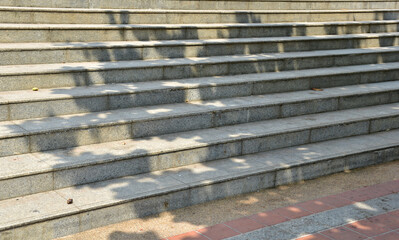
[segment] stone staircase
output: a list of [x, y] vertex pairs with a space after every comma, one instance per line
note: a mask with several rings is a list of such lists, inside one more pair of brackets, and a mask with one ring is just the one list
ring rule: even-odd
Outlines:
[[[56, 0], [0, 0], [0, 239], [51, 239], [134, 218], [138, 218], [195, 204], [370, 165], [399, 159], [399, 1], [350, 1], [196, 0]], [[67, 204], [67, 199], [73, 199], [73, 204]]]

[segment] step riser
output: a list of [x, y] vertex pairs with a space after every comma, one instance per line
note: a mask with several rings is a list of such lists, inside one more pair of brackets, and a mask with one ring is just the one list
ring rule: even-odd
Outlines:
[[262, 80], [242, 82], [238, 84], [230, 85], [222, 85], [188, 89], [180, 88], [169, 88], [162, 90], [158, 90], [135, 93], [130, 93], [115, 95], [108, 95], [92, 97], [86, 97], [70, 99], [63, 99], [47, 101], [34, 101], [4, 105], [0, 105], [1, 116], [0, 121], [6, 121], [44, 117], [48, 117], [80, 113], [95, 112], [135, 107], [188, 102], [202, 100], [207, 100], [257, 95], [282, 92], [307, 90], [313, 88], [322, 88], [344, 86], [397, 80], [399, 75], [399, 69], [391, 69], [391, 70], [351, 73], [334, 75], [328, 74], [324, 76], [306, 77], [291, 79], [285, 79], [276, 81]]
[[0, 9], [0, 23], [27, 23], [31, 24], [35, 23], [46, 24], [106, 24], [172, 24], [227, 23], [270, 23], [293, 22], [319, 22], [342, 21], [363, 21], [386, 20], [397, 20], [399, 17], [399, 13], [394, 11], [390, 12], [332, 12], [308, 13], [304, 12], [272, 13], [262, 13], [234, 12], [230, 13], [226, 12], [222, 13], [190, 12], [125, 12], [114, 12], [100, 13], [92, 12], [88, 13], [82, 12], [34, 11], [30, 11], [10, 10]]
[[34, 87], [43, 88], [86, 86], [97, 84], [101, 84], [124, 83], [179, 79], [200, 77], [221, 76], [225, 76], [258, 73], [273, 72], [331, 67], [355, 65], [384, 63], [395, 62], [399, 61], [399, 55], [397, 51], [388, 51], [384, 52], [375, 52], [360, 54], [331, 55], [277, 59], [263, 59], [231, 62], [193, 63], [174, 65], [163, 65], [121, 69], [98, 70], [88, 71], [87, 70], [31, 75], [12, 75], [0, 76], [0, 91], [26, 90]]
[[114, 0], [80, 1], [60, 0], [54, 1], [32, 0], [28, 1], [20, 0], [0, 0], [0, 6], [33, 7], [46, 7], [69, 8], [87, 8], [120, 9], [187, 9], [210, 10], [260, 10], [258, 9], [267, 10], [283, 9], [285, 10], [298, 9], [302, 10], [315, 9], [327, 9], [331, 10], [350, 9], [390, 9], [399, 8], [399, 3], [395, 1], [225, 1], [203, 0], [199, 1], [163, 0], [137, 0], [133, 1], [123, 0]]
[[174, 58], [201, 57], [228, 55], [236, 55], [266, 53], [306, 51], [343, 49], [354, 48], [365, 48], [395, 46], [399, 46], [399, 36], [380, 36], [382, 37], [370, 38], [332, 39], [315, 39], [303, 41], [283, 41], [221, 44], [208, 44], [193, 46], [185, 45], [154, 47], [129, 47], [74, 49], [67, 49], [53, 50], [49, 49], [27, 50], [8, 50], [0, 51], [0, 65], [40, 64], [49, 63], [78, 62], [93, 62], [116, 61], [139, 60], [155, 59]]
[[[340, 123], [326, 124], [322, 126], [303, 128], [273, 135], [241, 138], [234, 141], [230, 140], [205, 147], [195, 148], [191, 150], [180, 151], [147, 157], [149, 156], [131, 159], [121, 159], [117, 161], [85, 166], [66, 170], [60, 170], [56, 172], [45, 173], [0, 181], [3, 187], [0, 193], [0, 200], [15, 197], [82, 184], [165, 169], [234, 156], [256, 153], [286, 147], [329, 140], [339, 138], [367, 134], [399, 128], [399, 114], [381, 117], [377, 116], [372, 119], [364, 119], [344, 124]], [[294, 102], [280, 106], [260, 106], [232, 111], [222, 111], [204, 114], [199, 114], [186, 117], [182, 116], [173, 118], [142, 122], [128, 126], [114, 127], [107, 139], [121, 140], [118, 133], [127, 128], [132, 128], [133, 133], [140, 136], [155, 135], [206, 128], [237, 124], [270, 119], [346, 109], [384, 103], [397, 102], [399, 98], [399, 92], [392, 92], [388, 94], [365, 95], [357, 97], [352, 96], [299, 103]], [[30, 144], [25, 147], [27, 153], [31, 148], [32, 152], [71, 147], [79, 143], [83, 145], [99, 143], [97, 136], [110, 129], [97, 129], [90, 131], [85, 130], [43, 134], [25, 137]], [[4, 143], [4, 149], [12, 149], [13, 145], [8, 146], [4, 139], [0, 144]], [[34, 186], [28, 185], [38, 181], [42, 183]], [[166, 130], [161, 126], [170, 126]], [[18, 192], [14, 188], [19, 185]], [[21, 146], [15, 150], [22, 150]], [[69, 142], [64, 141], [69, 138]], [[185, 161], [175, 161], [180, 159]]]
[[211, 185], [199, 186], [187, 189], [183, 189], [158, 196], [153, 196], [99, 209], [94, 209], [84, 212], [55, 219], [50, 219], [45, 222], [41, 222], [24, 226], [19, 226], [13, 229], [0, 232], [0, 237], [8, 237], [12, 239], [51, 239], [119, 222], [143, 217], [210, 201], [264, 189], [315, 178], [347, 170], [374, 165], [395, 160], [399, 154], [399, 146], [393, 146], [389, 148], [376, 149], [366, 152], [357, 152], [356, 154], [339, 156], [299, 165], [293, 165], [285, 169], [278, 169], [232, 179], [228, 181], [215, 183]]
[[231, 38], [270, 37], [295, 36], [328, 35], [370, 33], [397, 32], [399, 28], [399, 24], [395, 22], [392, 23], [377, 23], [338, 25], [333, 24], [314, 26], [298, 25], [272, 26], [236, 27], [207, 28], [191, 27], [182, 27], [167, 29], [165, 27], [148, 29], [142, 28], [116, 28], [80, 29], [25, 29], [5, 28], [0, 31], [0, 43], [47, 42], [72, 42], [135, 41], [162, 40], [189, 39], [208, 39]]

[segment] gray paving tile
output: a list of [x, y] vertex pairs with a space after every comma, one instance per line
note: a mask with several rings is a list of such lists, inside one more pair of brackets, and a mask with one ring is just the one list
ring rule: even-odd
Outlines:
[[317, 220], [311, 217], [303, 217], [301, 218], [292, 220], [276, 225], [277, 228], [283, 229], [291, 233], [297, 238], [301, 237], [301, 236], [321, 231], [330, 228], [328, 227], [330, 226], [323, 222]]
[[229, 240], [261, 240], [270, 239], [289, 240], [294, 239], [296, 235], [279, 228], [280, 227], [272, 226], [274, 227], [269, 227], [243, 234], [234, 237], [226, 238]]
[[399, 195], [397, 192], [396, 194], [392, 194], [379, 198], [366, 201], [363, 203], [371, 208], [374, 209], [369, 211], [372, 213], [372, 214], [376, 212], [387, 212], [399, 209]]

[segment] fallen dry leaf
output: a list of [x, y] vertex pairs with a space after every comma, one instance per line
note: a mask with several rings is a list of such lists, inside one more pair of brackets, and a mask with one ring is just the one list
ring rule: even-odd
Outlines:
[[311, 90], [316, 91], [323, 91], [323, 89], [316, 88], [312, 88]]

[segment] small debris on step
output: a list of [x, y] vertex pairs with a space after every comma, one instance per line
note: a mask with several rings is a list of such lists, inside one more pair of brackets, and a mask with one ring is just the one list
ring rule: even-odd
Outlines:
[[32, 88], [32, 91], [36, 91], [40, 90], [36, 87]]
[[310, 90], [317, 91], [323, 91], [323, 89], [317, 88], [313, 88]]
[[67, 202], [67, 204], [73, 204], [73, 199], [68, 199]]

